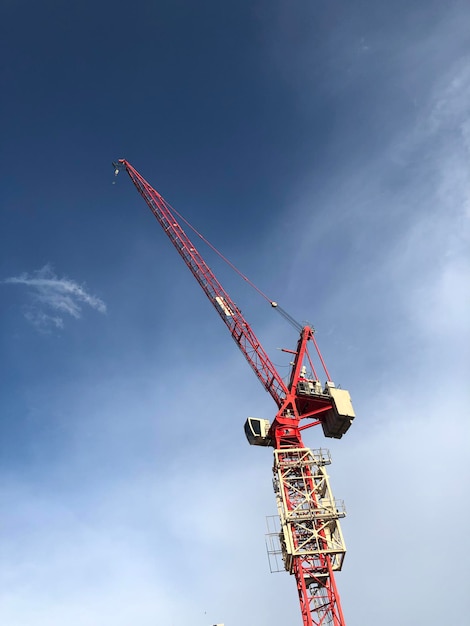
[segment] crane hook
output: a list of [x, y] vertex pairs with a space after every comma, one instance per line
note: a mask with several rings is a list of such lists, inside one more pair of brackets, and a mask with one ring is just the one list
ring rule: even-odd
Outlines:
[[[114, 176], [117, 177], [121, 169], [122, 169], [119, 163], [120, 162], [112, 162], [113, 167], [115, 168], [114, 171]], [[113, 185], [117, 183], [114, 180], [112, 183]]]

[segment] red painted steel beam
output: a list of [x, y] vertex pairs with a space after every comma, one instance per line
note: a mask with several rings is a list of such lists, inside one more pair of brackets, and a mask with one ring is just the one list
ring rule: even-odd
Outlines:
[[269, 392], [278, 406], [282, 404], [287, 391], [287, 387], [248, 323], [243, 316], [241, 312], [217, 279], [173, 215], [168, 204], [164, 199], [135, 169], [128, 161], [122, 159], [117, 162], [125, 168], [135, 186], [198, 282], [229, 330], [231, 335], [265, 389]]

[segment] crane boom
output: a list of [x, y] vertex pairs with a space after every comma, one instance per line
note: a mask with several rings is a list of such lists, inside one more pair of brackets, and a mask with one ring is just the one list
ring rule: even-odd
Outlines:
[[[335, 387], [330, 378], [314, 336], [314, 330], [309, 325], [301, 328], [296, 350], [284, 350], [293, 355], [290, 377], [286, 385], [239, 309], [224, 289], [181, 227], [164, 198], [123, 158], [115, 163], [116, 173], [122, 168], [126, 170], [134, 184], [209, 299], [265, 389], [271, 394], [278, 408], [273, 422], [259, 418], [249, 418], [245, 424], [245, 433], [250, 444], [274, 447], [273, 481], [281, 529], [274, 534], [278, 544], [271, 554], [282, 554], [284, 567], [296, 580], [303, 626], [346, 626], [333, 572], [341, 570], [345, 552], [345, 547], [339, 521], [345, 515], [344, 506], [333, 498], [325, 467], [331, 460], [327, 450], [309, 450], [302, 441], [302, 430], [320, 424], [326, 437], [341, 438], [349, 428], [355, 416], [348, 391]], [[313, 343], [328, 380], [322, 387], [308, 351], [309, 341]], [[310, 420], [302, 425], [301, 420]]]
[[281, 406], [287, 393], [287, 388], [250, 326], [244, 318], [241, 312], [224, 289], [175, 218], [165, 200], [132, 166], [128, 161], [122, 159], [117, 163], [124, 167], [141, 195], [213, 305], [219, 315], [228, 328], [232, 337], [242, 352], [263, 386], [271, 395], [278, 406]]

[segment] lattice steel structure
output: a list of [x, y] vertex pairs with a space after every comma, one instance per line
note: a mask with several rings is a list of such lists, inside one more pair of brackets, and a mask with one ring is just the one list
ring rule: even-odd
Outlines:
[[[313, 451], [305, 447], [300, 433], [305, 429], [320, 424], [326, 437], [341, 438], [348, 430], [355, 415], [347, 390], [336, 388], [330, 377], [316, 340], [311, 326], [297, 327], [300, 332], [296, 350], [284, 350], [292, 355], [292, 366], [288, 382], [283, 380], [239, 309], [217, 279], [182, 228], [169, 204], [125, 159], [115, 162], [116, 174], [124, 168], [161, 226], [225, 324], [234, 340], [265, 389], [270, 393], [278, 408], [272, 423], [265, 419], [250, 417], [245, 424], [245, 433], [250, 444], [274, 447], [274, 485], [281, 525], [278, 537], [285, 569], [295, 577], [303, 622], [303, 626], [346, 626], [333, 573], [341, 569], [345, 551], [339, 520], [344, 514], [344, 507], [333, 499], [325, 467], [331, 460], [325, 450]], [[327, 380], [323, 387], [308, 350], [309, 344], [314, 347], [313, 354], [325, 373]]]
[[338, 520], [345, 515], [344, 504], [333, 498], [325, 465], [332, 461], [327, 450], [311, 450], [307, 448], [289, 448], [274, 451], [273, 480], [281, 526], [280, 539], [281, 548], [285, 569], [296, 577], [298, 592], [304, 623], [308, 623], [309, 616], [314, 615], [313, 624], [344, 624], [343, 617], [333, 574], [341, 569], [346, 549]]

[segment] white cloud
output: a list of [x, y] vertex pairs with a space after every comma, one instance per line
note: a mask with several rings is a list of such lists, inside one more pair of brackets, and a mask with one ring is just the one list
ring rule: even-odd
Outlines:
[[142, 546], [138, 529], [129, 524], [125, 527], [113, 515], [116, 511], [115, 501], [113, 511], [104, 516], [99, 514], [99, 506], [92, 512], [99, 518], [90, 520], [90, 504], [85, 514], [74, 498], [56, 497], [39, 489], [34, 493], [23, 485], [17, 483], [5, 485], [2, 490], [2, 500], [10, 505], [10, 513], [2, 522], [8, 530], [9, 541], [2, 551], [1, 560], [2, 567], [0, 599], [2, 623], [18, 626], [35, 623], [39, 626], [65, 624], [94, 626], [98, 624], [112, 624], [123, 626], [132, 622], [150, 626], [156, 607], [166, 624], [169, 612], [167, 587], [157, 554], [148, 556]]
[[33, 303], [27, 306], [24, 314], [26, 319], [38, 328], [46, 329], [52, 326], [62, 328], [64, 324], [63, 315], [69, 315], [78, 320], [81, 316], [82, 305], [85, 304], [101, 313], [106, 313], [106, 305], [101, 299], [88, 293], [85, 288], [73, 280], [66, 278], [58, 278], [50, 265], [47, 264], [40, 269], [34, 271], [30, 274], [24, 273], [18, 276], [5, 279], [3, 284], [17, 284], [26, 286], [30, 291]]
[[408, 219], [408, 225], [397, 244], [389, 250], [388, 270], [403, 286], [410, 320], [420, 331], [436, 338], [444, 334], [459, 344], [469, 334], [470, 294], [468, 287], [470, 275], [470, 257], [468, 244], [470, 240], [470, 171], [468, 165], [470, 157], [468, 99], [470, 95], [470, 60], [467, 56], [464, 61], [460, 61], [438, 83], [430, 100], [430, 104], [421, 124], [408, 142], [406, 167], [422, 160], [427, 164], [419, 167], [417, 179], [408, 189], [406, 203], [415, 210]]
[[[345, 440], [327, 442], [314, 429], [305, 436], [306, 445], [332, 447], [334, 462], [330, 469], [335, 496], [345, 498], [348, 514], [343, 526], [349, 553], [338, 583], [348, 623], [368, 625], [465, 623], [468, 498], [468, 387], [463, 360], [454, 359], [455, 345], [467, 347], [469, 310], [468, 293], [468, 121], [466, 108], [453, 100], [470, 92], [451, 73], [441, 79], [418, 128], [406, 128], [373, 164], [364, 155], [351, 159], [350, 179], [336, 176], [334, 191], [325, 182], [321, 202], [313, 192], [306, 201], [308, 208], [299, 218], [292, 258], [292, 291], [296, 308], [314, 315], [323, 339], [329, 321], [337, 326], [326, 357], [333, 370], [343, 369], [343, 384], [351, 390], [358, 417]], [[270, 482], [271, 451], [247, 447], [241, 429], [245, 415], [273, 416], [262, 412], [269, 399], [258, 385], [253, 393], [245, 381], [255, 379], [227, 336], [215, 364], [203, 353], [197, 371], [186, 358], [180, 367], [165, 365], [149, 331], [150, 357], [134, 369], [124, 349], [118, 363], [119, 379], [101, 371], [98, 384], [90, 372], [66, 388], [49, 378], [44, 396], [30, 395], [29, 403], [40, 406], [47, 425], [55, 412], [57, 423], [72, 430], [59, 462], [53, 454], [45, 479], [27, 475], [30, 490], [4, 480], [2, 526], [8, 539], [2, 550], [1, 621], [9, 626], [114, 626], [162, 624], [168, 626], [248, 623], [271, 625], [301, 622], [293, 577], [269, 575], [262, 537], [264, 516], [276, 510]], [[68, 279], [58, 280], [47, 267], [7, 282], [26, 285], [35, 294], [36, 308], [26, 313], [41, 324], [61, 326], [65, 314], [77, 318], [84, 303], [84, 289]], [[194, 338], [182, 333], [177, 341], [169, 324], [172, 360], [176, 361]], [[334, 252], [331, 269], [318, 251], [323, 239]], [[324, 199], [323, 221], [307, 219]], [[452, 603], [432, 599], [437, 579], [441, 598], [456, 598]], [[196, 335], [200, 327], [194, 318], [185, 330]], [[370, 384], [377, 368], [381, 375], [380, 384]], [[447, 565], [451, 564], [453, 575], [441, 576]], [[209, 331], [221, 321], [212, 316]], [[343, 337], [354, 345], [350, 353]], [[403, 593], [404, 583], [414, 592]]]
[[[290, 280], [295, 302], [313, 310], [319, 330], [335, 326], [330, 343], [323, 332], [319, 339], [334, 379], [350, 389], [358, 418], [343, 441], [323, 443], [333, 450], [332, 485], [336, 496], [345, 498], [348, 516], [343, 525], [348, 551], [344, 571], [337, 577], [348, 623], [374, 624], [459, 623], [465, 621], [465, 602], [458, 601], [451, 607], [430, 601], [430, 592], [442, 559], [452, 559], [452, 550], [456, 550], [456, 576], [439, 584], [442, 597], [465, 597], [465, 565], [470, 545], [464, 526], [470, 512], [464, 497], [469, 488], [468, 455], [469, 428], [468, 421], [470, 354], [468, 348], [470, 336], [470, 212], [470, 116], [467, 104], [470, 96], [470, 60], [468, 56], [448, 68], [426, 91], [430, 96], [411, 123], [404, 123], [372, 161], [367, 153], [357, 161], [349, 160], [333, 190], [316, 177], [299, 205], [290, 210], [302, 227], [296, 234]], [[386, 613], [404, 577], [413, 591], [413, 598], [401, 597], [397, 613]], [[311, 272], [309, 287], [299, 289], [298, 267], [315, 268], [320, 265], [323, 271]], [[374, 603], [360, 602], [365, 590]], [[339, 367], [344, 378], [335, 378]]]

